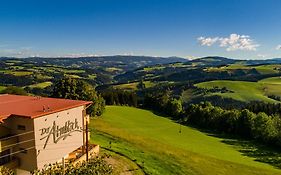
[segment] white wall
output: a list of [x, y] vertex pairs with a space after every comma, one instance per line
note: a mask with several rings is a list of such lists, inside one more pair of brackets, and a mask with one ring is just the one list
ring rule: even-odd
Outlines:
[[[37, 168], [42, 169], [45, 164], [54, 163], [67, 155], [71, 152], [83, 145], [83, 134], [82, 130], [83, 124], [83, 112], [84, 106], [71, 109], [48, 115], [34, 119], [35, 142], [37, 153]], [[69, 120], [70, 125], [64, 127]], [[55, 121], [55, 127], [53, 126]], [[52, 132], [56, 130], [56, 133]]]

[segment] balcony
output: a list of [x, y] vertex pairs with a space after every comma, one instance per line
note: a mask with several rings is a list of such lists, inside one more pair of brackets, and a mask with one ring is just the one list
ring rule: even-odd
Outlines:
[[12, 147], [13, 147], [17, 144], [18, 140], [18, 138], [16, 137], [7, 137], [7, 139], [3, 138], [1, 139], [0, 144], [0, 152], [2, 152], [6, 150], [11, 148]]
[[[85, 161], [86, 159], [86, 155], [84, 150], [83, 152], [83, 146], [70, 153], [71, 154], [69, 154], [65, 161], [68, 162], [73, 162], [75, 164], [79, 162]], [[91, 144], [89, 144], [88, 151], [89, 158], [92, 158], [98, 155], [99, 153], [99, 149], [100, 149], [99, 145]]]

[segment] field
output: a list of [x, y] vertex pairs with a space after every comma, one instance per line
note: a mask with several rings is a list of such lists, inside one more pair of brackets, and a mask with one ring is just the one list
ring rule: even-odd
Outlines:
[[48, 82], [37, 83], [39, 84], [35, 84], [28, 86], [31, 88], [38, 88], [43, 89], [47, 87], [52, 85], [52, 82], [46, 81]]
[[0, 73], [9, 74], [16, 76], [24, 76], [33, 74], [33, 72], [25, 71], [18, 71], [4, 70], [0, 70]]
[[219, 93], [221, 92], [210, 93], [207, 95], [219, 95], [223, 97], [232, 98], [236, 100], [243, 101], [243, 102], [256, 101], [262, 101], [274, 103], [278, 102], [278, 101], [268, 98], [267, 95], [279, 95], [280, 97], [281, 91], [281, 82], [278, 78], [275, 77], [271, 78], [264, 79], [258, 82], [235, 81], [223, 80], [219, 80], [200, 83], [196, 84], [197, 87], [202, 88], [211, 89], [215, 87], [223, 88], [224, 87], [233, 92]]
[[[138, 87], [139, 82], [135, 82], [133, 83], [129, 83], [125, 84], [115, 85], [114, 87], [118, 89], [129, 90], [136, 90], [138, 89], [137, 85]], [[154, 83], [150, 81], [144, 81], [145, 87], [148, 88], [155, 86], [155, 83]]]
[[240, 147], [231, 145], [224, 143], [226, 139], [211, 136], [190, 127], [182, 126], [167, 119], [156, 115], [149, 111], [128, 107], [108, 106], [104, 115], [100, 118], [92, 119], [90, 126], [91, 130], [91, 141], [99, 144], [103, 147], [118, 153], [134, 161], [148, 174], [206, 174], [210, 175], [215, 174], [227, 175], [272, 174], [281, 174], [281, 172], [270, 165], [254, 161], [254, 158], [245, 156], [239, 151]]
[[206, 69], [209, 71], [231, 71], [240, 69], [243, 70], [255, 69], [261, 74], [272, 74], [280, 72], [276, 69], [280, 69], [281, 67], [280, 65], [265, 65], [253, 66], [249, 66], [241, 64], [230, 64], [232, 65], [224, 66], [219, 68], [213, 67]]

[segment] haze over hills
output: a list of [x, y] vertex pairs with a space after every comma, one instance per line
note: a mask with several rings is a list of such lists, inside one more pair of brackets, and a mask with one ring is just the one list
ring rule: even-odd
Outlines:
[[[105, 125], [91, 126], [96, 129], [94, 141], [106, 147], [110, 141], [114, 146], [117, 141], [121, 146], [116, 150], [113, 145], [114, 151], [125, 155], [133, 161], [137, 158], [146, 162], [144, 170], [150, 174], [172, 174], [169, 172], [184, 172], [196, 166], [198, 161], [192, 161], [194, 154], [187, 159], [181, 155], [194, 151], [194, 148], [198, 148], [195, 157], [202, 159], [208, 164], [213, 162], [212, 155], [219, 161], [210, 166], [218, 172], [225, 166], [227, 173], [236, 171], [246, 175], [251, 174], [271, 174], [276, 172], [268, 164], [281, 168], [280, 154], [274, 150], [269, 150], [275, 154], [268, 159], [266, 155], [257, 159], [265, 164], [258, 165], [248, 157], [256, 158], [255, 154], [243, 155], [235, 148], [218, 140], [209, 140], [210, 135], [202, 137], [202, 133], [186, 126], [177, 131], [179, 118], [183, 117], [181, 124], [188, 125], [184, 121], [189, 121], [188, 115], [197, 110], [185, 111], [187, 109], [192, 109], [192, 105], [201, 109], [210, 107], [221, 113], [213, 116], [233, 117], [243, 116], [237, 113], [243, 108], [265, 112], [269, 115], [280, 112], [279, 107], [281, 103], [281, 59], [257, 60], [240, 60], [215, 56], [210, 56], [191, 60], [175, 57], [125, 56], [118, 56], [51, 58], [34, 57], [30, 58], [0, 58], [0, 93], [12, 92], [7, 90], [17, 88], [31, 95], [51, 96], [56, 85], [63, 80], [86, 82], [105, 99], [106, 105], [121, 105], [113, 114], [120, 113], [120, 117], [128, 121], [126, 117], [138, 125], [132, 125], [133, 130], [137, 127], [150, 135], [152, 133], [158, 133], [158, 129], [147, 133], [148, 128], [141, 125], [146, 123], [153, 123], [153, 119], [159, 116], [149, 115], [148, 118], [143, 117], [143, 112], [127, 108], [132, 112], [124, 113], [126, 106], [130, 106], [148, 109], [170, 117], [175, 121], [164, 122], [163, 126], [163, 120], [157, 120], [158, 127], [166, 131], [151, 139], [159, 138], [161, 142], [163, 136], [170, 140], [172, 145], [167, 145], [167, 150], [177, 159], [170, 162], [175, 166], [155, 166], [154, 163], [162, 164], [171, 158], [162, 159], [163, 151], [166, 152], [166, 147], [157, 154], [150, 150], [151, 144], [161, 144], [157, 140], [153, 142], [145, 141], [145, 144], [141, 143], [143, 150], [136, 149], [138, 145], [138, 139], [133, 142], [123, 140], [123, 135], [126, 139], [127, 134], [123, 133], [110, 132]], [[206, 145], [214, 142], [213, 154], [209, 155], [200, 143], [188, 142], [181, 142], [175, 138], [184, 137], [188, 140], [191, 133], [195, 139], [202, 138]], [[129, 124], [121, 121], [123, 120], [107, 121], [106, 114], [100, 119], [101, 124], [121, 122], [123, 126], [122, 130], [130, 128]], [[227, 121], [224, 117], [225, 122], [234, 121], [225, 125], [218, 124], [218, 126], [226, 126], [224, 132], [231, 132], [226, 129], [242, 125], [235, 119]], [[221, 150], [223, 147], [229, 154], [217, 154], [217, 150]], [[229, 167], [228, 157], [231, 157], [232, 165], [240, 168]], [[207, 101], [214, 106], [198, 106]], [[200, 166], [195, 169], [208, 172], [209, 168], [204, 169]], [[143, 158], [143, 153], [138, 156], [140, 152], [145, 152], [149, 157]], [[173, 145], [178, 145], [183, 148], [182, 152], [178, 152], [178, 147]], [[70, 89], [75, 88], [75, 84], [68, 84]], [[251, 103], [260, 105], [251, 108]], [[203, 115], [194, 113], [195, 118]], [[239, 162], [247, 157], [249, 161]], [[256, 151], [256, 145], [250, 149]], [[262, 168], [258, 171], [256, 165]], [[235, 154], [236, 158], [228, 155]], [[268, 151], [268, 149], [263, 148], [262, 151]], [[267, 140], [267, 135], [262, 138]], [[89, 90], [81, 90], [85, 93]], [[109, 112], [112, 108], [106, 108]], [[129, 148], [127, 143], [132, 144]], [[129, 117], [138, 115], [140, 117]], [[166, 127], [172, 129], [167, 131]], [[230, 109], [236, 111], [226, 111]], [[129, 152], [124, 152], [128, 148]], [[106, 134], [97, 134], [101, 132]], [[274, 139], [278, 139], [277, 135]], [[250, 114], [256, 116], [260, 115]]]
[[113, 66], [120, 67], [118, 66], [123, 66], [126, 70], [130, 68], [131, 69], [142, 66], [146, 66], [158, 64], [164, 64], [176, 62], [184, 62], [188, 61], [188, 59], [177, 57], [164, 57], [144, 56], [140, 56], [120, 55], [116, 55], [112, 56], [98, 56], [76, 57], [29, 57], [25, 58], [5, 57], [0, 57], [0, 60], [17, 59], [23, 59], [26, 61], [33, 62], [39, 64], [43, 64], [47, 62], [51, 64], [56, 64], [60, 66], [67, 66], [86, 67], [91, 64], [97, 66], [102, 66], [106, 67]]
[[48, 62], [68, 66], [72, 63], [76, 61], [81, 62], [97, 62], [94, 64], [99, 65], [106, 66], [107, 63], [112, 64], [120, 62], [128, 64], [130, 67], [133, 63], [137, 63], [137, 66], [148, 66], [158, 64], [165, 64], [177, 62], [189, 62], [194, 63], [199, 62], [203, 63], [216, 65], [225, 64], [232, 64], [236, 62], [241, 62], [245, 64], [277, 64], [281, 63], [281, 58], [256, 59], [241, 59], [231, 58], [219, 56], [212, 56], [200, 57], [193, 59], [174, 56], [167, 57], [149, 56], [127, 55], [113, 55], [111, 56], [83, 56], [79, 57], [74, 56], [68, 57], [70, 56], [54, 57], [28, 57], [24, 58], [12, 57], [0, 57], [0, 60], [17, 59], [24, 59], [27, 61], [33, 61], [41, 64], [47, 61]]

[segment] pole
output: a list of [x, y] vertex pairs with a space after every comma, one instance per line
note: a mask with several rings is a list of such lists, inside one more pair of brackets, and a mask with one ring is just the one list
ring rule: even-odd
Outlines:
[[63, 156], [62, 160], [63, 170], [63, 175], [65, 175], [65, 160]]
[[86, 116], [86, 160], [87, 162], [89, 158], [88, 155], [88, 148], [89, 150], [88, 143], [89, 145], [88, 140], [88, 116]]

